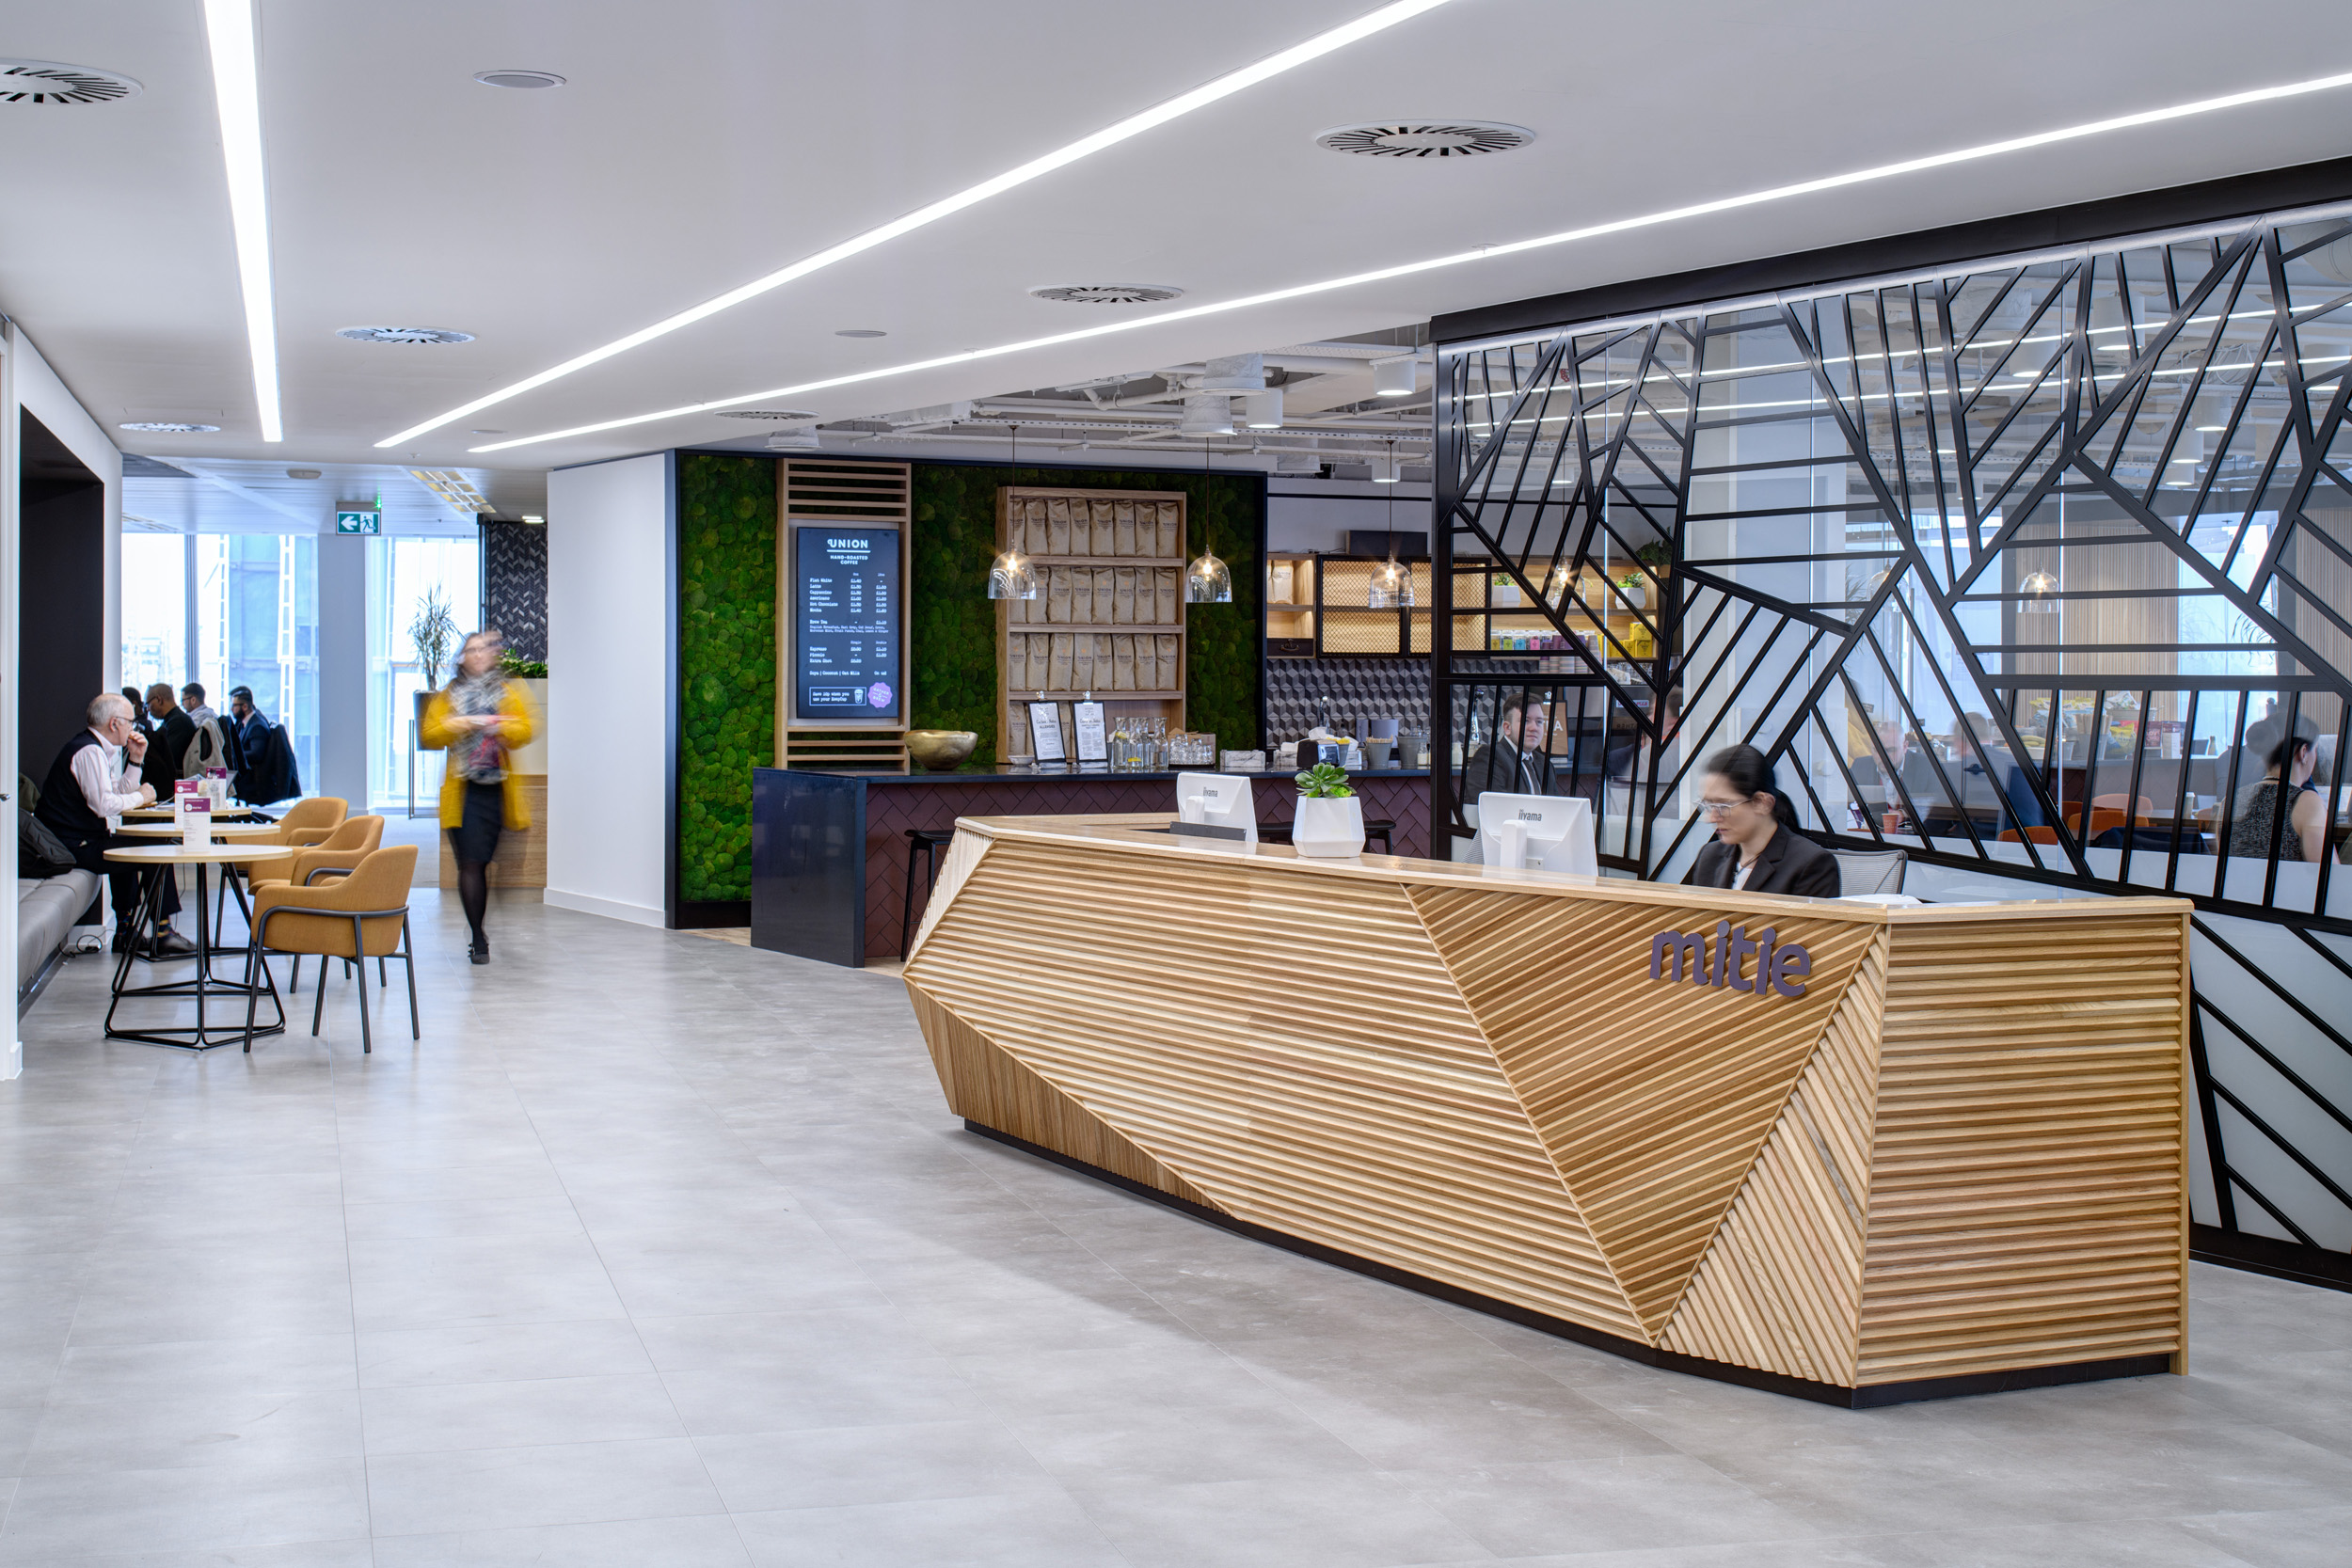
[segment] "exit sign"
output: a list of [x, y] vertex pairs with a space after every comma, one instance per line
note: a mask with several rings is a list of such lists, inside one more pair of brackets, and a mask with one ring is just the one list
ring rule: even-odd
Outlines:
[[372, 509], [339, 510], [336, 514], [336, 531], [338, 534], [373, 535], [380, 534], [380, 512]]

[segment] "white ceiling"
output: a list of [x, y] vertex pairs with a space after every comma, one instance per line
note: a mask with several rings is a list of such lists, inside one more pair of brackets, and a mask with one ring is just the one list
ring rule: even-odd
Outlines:
[[[113, 106], [0, 106], [0, 309], [16, 317], [100, 421], [183, 418], [224, 425], [215, 436], [119, 436], [127, 450], [275, 465], [375, 463], [527, 471], [666, 446], [743, 438], [743, 424], [705, 415], [473, 458], [478, 425], [526, 434], [1035, 336], [1106, 319], [1103, 308], [1044, 304], [1023, 291], [1051, 282], [1173, 282], [1192, 305], [2242, 88], [2352, 70], [2352, 10], [2338, 0], [1888, 3], [1884, 0], [1695, 0], [1626, 7], [1583, 0], [1459, 1], [807, 279], [386, 454], [372, 444], [405, 426], [806, 255], [1371, 8], [1376, 0], [1263, 0], [787, 3], [784, 0], [407, 0], [387, 7], [261, 0], [262, 74], [287, 442], [265, 447], [256, 432], [199, 9], [194, 0], [4, 1], [0, 52], [128, 71], [147, 91]], [[1381, 329], [1492, 302], [2344, 154], [2352, 91], [2339, 90], [1096, 341], [797, 397], [832, 420]], [[1424, 115], [1487, 117], [1534, 128], [1534, 147], [1474, 161], [1354, 159], [1315, 149], [1312, 134], [1341, 122]], [[358, 324], [450, 326], [480, 337], [455, 348], [384, 347], [338, 341], [334, 329]], [[552, 70], [571, 84], [538, 93], [480, 87], [471, 73], [499, 66]]]

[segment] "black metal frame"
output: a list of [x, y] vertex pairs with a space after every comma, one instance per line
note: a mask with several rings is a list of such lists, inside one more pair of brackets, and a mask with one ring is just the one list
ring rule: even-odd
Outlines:
[[[1954, 231], [1879, 243], [1919, 273], [1824, 286], [1851, 270], [1796, 277], [1806, 257], [1743, 266], [1784, 291], [1767, 297], [1692, 294], [1690, 278], [1601, 292], [1621, 301], [1649, 289], [1660, 313], [1634, 320], [1559, 318], [1514, 342], [1439, 342], [1437, 401], [1431, 733], [1438, 753], [1494, 732], [1507, 700], [1599, 702], [1630, 744], [1591, 778], [1581, 763], [1545, 787], [1595, 797], [1605, 865], [1654, 877], [1695, 849], [1700, 819], [1669, 811], [1701, 756], [1733, 741], [1756, 745], [1781, 764], [1813, 835], [1832, 847], [1907, 848], [1913, 861], [2096, 893], [2174, 893], [2197, 904], [2201, 965], [2226, 961], [2347, 1055], [2352, 1038], [2233, 945], [2214, 916], [2264, 922], [2352, 979], [2352, 958], [2323, 938], [2352, 937], [2352, 919], [2328, 914], [2336, 812], [2313, 878], [2280, 876], [2291, 850], [2283, 808], [2257, 833], [2236, 820], [2268, 759], [2248, 753], [2259, 699], [2275, 703], [2270, 739], [2308, 720], [2335, 745], [2330, 796], [2352, 769], [2352, 287], [2296, 261], [2352, 238], [2352, 208], [2298, 212], [1979, 262]], [[2306, 1251], [2309, 1278], [2341, 1273], [2287, 1208], [2229, 1158], [2241, 1138], [2263, 1139], [2349, 1213], [2352, 1172], [2329, 1169], [2207, 1064], [2207, 1036], [2219, 1030], [2319, 1116], [2352, 1132], [2352, 1108], [2233, 1021], [2202, 986], [2194, 991], [2192, 1064], [2220, 1232]], [[1454, 646], [1455, 560], [1486, 557], [1569, 641], [1571, 673]], [[1597, 563], [1612, 593], [1628, 571], [1644, 575], [1656, 657], [1639, 660], [1585, 605], [1547, 600], [1537, 585]], [[2169, 637], [2102, 635], [2116, 600], [2170, 606]], [[1432, 839], [1470, 832], [1460, 801], [1482, 782], [1433, 776]], [[1804, 547], [1695, 549], [1697, 533], [1803, 529]], [[2231, 623], [2222, 643], [2183, 636], [2181, 607], [2197, 598]], [[2275, 673], [2209, 673], [2193, 667], [2211, 654], [2266, 656]], [[2239, 1230], [2240, 1197], [2296, 1243]], [[2055, 629], [2091, 625], [2090, 636], [2036, 637], [2036, 613], [2056, 604]], [[2327, 166], [2334, 200], [2352, 193], [2352, 161]], [[2072, 227], [2115, 236], [2113, 203]], [[1697, 721], [1678, 730], [1677, 689], [1700, 697]], [[1947, 759], [1924, 720], [1953, 715]], [[1653, 542], [1670, 547], [1668, 571], [1632, 558]], [[2152, 212], [2227, 198], [2205, 186]], [[2059, 578], [2055, 593], [2026, 580], [2038, 561]], [[2191, 754], [2200, 731], [2218, 731], [2210, 758]], [[2113, 793], [2119, 827], [2094, 815]]]
[[[262, 1033], [282, 1032], [283, 1011], [267, 961], [270, 954], [265, 936], [271, 921], [279, 914], [307, 914], [352, 921], [355, 960], [361, 965], [357, 974], [364, 1053], [372, 1053], [372, 1032], [364, 984], [365, 938], [363, 921], [397, 915], [401, 918], [401, 950], [389, 955], [379, 955], [379, 978], [382, 985], [385, 958], [397, 958], [405, 964], [412, 1023], [412, 1039], [421, 1041], [421, 1023], [415, 980], [411, 924], [405, 904], [391, 909], [358, 911], [319, 907], [276, 906], [262, 914], [248, 947], [248, 976], [257, 966], [262, 977], [262, 987], [247, 984], [248, 1016], [244, 1050], [249, 1054], [254, 1032], [252, 1025], [258, 996], [265, 990], [279, 1011], [280, 1029]], [[313, 988], [316, 994], [311, 1036], [316, 1038], [322, 1026], [326, 958], [332, 955], [322, 955], [321, 973]], [[298, 979], [299, 954], [294, 954], [294, 979]]]
[[[164, 880], [174, 867], [167, 864], [141, 872], [139, 897], [129, 923], [130, 939], [118, 956], [109, 1006], [103, 1027], [103, 1037], [202, 1053], [242, 1037], [248, 1051], [256, 1032], [257, 989], [248, 967], [245, 981], [221, 979], [211, 972], [215, 956], [243, 950], [215, 946], [207, 884], [210, 863], [195, 862], [198, 882], [194, 906], [199, 928], [194, 951], [186, 960], [162, 959], [157, 962], [194, 961], [197, 971], [189, 979], [135, 987], [128, 982], [140, 947], [151, 940], [162, 922], [161, 902]], [[144, 1030], [116, 1029], [115, 1014], [125, 998], [192, 997], [197, 1004], [197, 1021], [193, 1026], [159, 1026]], [[206, 1022], [206, 1003], [215, 992], [230, 997], [242, 993], [248, 997], [248, 1014], [243, 1029], [213, 1026]], [[250, 926], [251, 912], [244, 892], [223, 862], [223, 881], [232, 886], [240, 911]], [[264, 1037], [284, 1032], [285, 1013], [272, 991], [276, 1022], [257, 1031]], [[225, 1037], [217, 1040], [208, 1037], [216, 1032]], [[124, 928], [119, 913], [118, 930]]]

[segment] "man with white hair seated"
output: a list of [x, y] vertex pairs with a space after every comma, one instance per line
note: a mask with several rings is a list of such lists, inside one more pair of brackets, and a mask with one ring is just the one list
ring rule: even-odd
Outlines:
[[138, 769], [150, 742], [134, 729], [134, 706], [119, 693], [104, 693], [92, 700], [86, 711], [87, 727], [65, 742], [43, 782], [36, 815], [72, 852], [78, 865], [109, 878], [117, 925], [115, 951], [134, 950], [151, 960], [192, 956], [195, 945], [170, 929], [168, 918], [180, 909], [175, 880], [167, 868], [152, 873], [163, 878], [159, 927], [154, 940], [143, 942], [131, 926], [138, 905], [138, 873], [128, 866], [104, 860], [104, 850], [146, 842], [119, 833], [120, 813], [156, 800], [154, 789], [139, 781]]

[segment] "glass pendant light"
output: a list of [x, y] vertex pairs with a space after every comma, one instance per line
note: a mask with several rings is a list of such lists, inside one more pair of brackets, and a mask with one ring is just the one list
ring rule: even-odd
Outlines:
[[[1013, 545], [1009, 544], [993, 562], [988, 578], [987, 598], [1035, 600], [1040, 594], [1040, 577], [1031, 559]], [[1018, 428], [1017, 423], [1012, 428], [1012, 476], [1017, 482]]]
[[[1388, 494], [1387, 518], [1391, 547], [1388, 562], [1374, 571], [1367, 595], [1367, 607], [1374, 610], [1390, 610], [1411, 607], [1417, 602], [1411, 573], [1403, 567], [1395, 557], [1394, 492], [1392, 488]], [[1392, 467], [1395, 460], [1391, 442], [1389, 461]]]
[[2060, 607], [2055, 596], [2060, 588], [2058, 579], [2047, 572], [2036, 571], [2024, 578], [2019, 584], [2021, 594], [2019, 610], [2022, 613], [2057, 613]]
[[1231, 603], [1232, 595], [1231, 574], [1228, 566], [1206, 546], [1207, 523], [1206, 505], [1210, 471], [1208, 440], [1203, 438], [1203, 552], [1187, 566], [1184, 581], [1184, 595], [1187, 603]]

